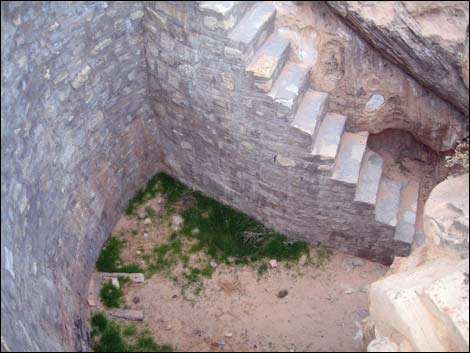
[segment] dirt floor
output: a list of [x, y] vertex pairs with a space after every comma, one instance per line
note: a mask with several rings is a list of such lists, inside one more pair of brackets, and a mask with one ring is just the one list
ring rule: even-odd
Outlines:
[[[384, 275], [387, 268], [378, 264], [364, 261], [363, 265], [356, 267], [351, 265], [353, 258], [336, 252], [323, 268], [308, 267], [287, 269], [282, 266], [271, 270], [258, 281], [256, 269], [248, 267], [235, 267], [219, 266], [211, 279], [206, 280], [203, 293], [192, 303], [181, 296], [180, 287], [163, 275], [155, 275], [140, 286], [133, 285], [127, 292], [127, 302], [132, 303], [128, 308], [144, 310], [145, 324], [158, 342], [169, 343], [179, 351], [354, 351], [363, 350], [358, 322], [366, 316], [368, 307], [367, 286]], [[278, 295], [281, 290], [288, 290], [288, 295], [280, 299]], [[137, 305], [131, 302], [136, 295], [141, 299]]]
[[[156, 341], [160, 343], [170, 344], [178, 351], [354, 351], [363, 350], [359, 321], [368, 315], [368, 285], [383, 276], [388, 268], [381, 265], [339, 253], [333, 252], [329, 259], [324, 259], [322, 266], [312, 264], [304, 258], [294, 264], [278, 263], [274, 269], [268, 264], [266, 273], [258, 274], [258, 264], [240, 266], [211, 263], [215, 270], [211, 278], [202, 279], [200, 294], [190, 290], [185, 291], [177, 277], [183, 270], [180, 265], [174, 267], [170, 272], [155, 273], [141, 285], [133, 284], [125, 288], [126, 309], [143, 310], [145, 320], [135, 326], [149, 330]], [[145, 261], [141, 259], [156, 245], [163, 244], [175, 228], [177, 209], [174, 214], [162, 221], [155, 217], [151, 224], [147, 218], [129, 217], [123, 216], [112, 233], [127, 241], [122, 251], [121, 258], [123, 263], [136, 262], [144, 267]], [[158, 214], [162, 211], [164, 202], [159, 196], [141, 206], [140, 211], [150, 205]], [[190, 264], [202, 263], [201, 254], [192, 254]], [[312, 248], [312, 254], [316, 254], [316, 249]], [[190, 245], [185, 243], [185, 250]]]

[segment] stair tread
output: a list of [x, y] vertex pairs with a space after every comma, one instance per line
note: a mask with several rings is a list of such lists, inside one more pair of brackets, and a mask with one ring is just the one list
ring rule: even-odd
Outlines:
[[407, 185], [402, 188], [400, 198], [400, 202], [397, 220], [397, 225], [394, 239], [405, 243], [412, 244], [415, 232], [416, 218], [416, 214], [418, 205], [419, 187], [419, 183], [415, 181], [409, 181]]
[[258, 3], [253, 6], [242, 18], [232, 31], [230, 33], [228, 37], [234, 43], [241, 43], [245, 45], [251, 44], [255, 39], [259, 33], [269, 22], [273, 20], [276, 10], [274, 6], [266, 3]]
[[312, 152], [313, 155], [321, 157], [327, 159], [335, 159], [344, 129], [345, 123], [347, 119], [345, 116], [335, 113], [327, 113], [322, 123], [321, 124], [315, 139], [314, 146]]
[[357, 184], [361, 167], [361, 163], [367, 146], [368, 132], [363, 131], [363, 132], [354, 133], [346, 132], [342, 136], [338, 153], [335, 161], [335, 165], [332, 177], [333, 179], [347, 183]]
[[305, 94], [301, 102], [291, 125], [309, 134], [314, 137], [319, 128], [328, 107], [328, 94], [323, 92], [316, 91], [309, 89]]
[[358, 181], [354, 201], [364, 202], [368, 204], [375, 205], [379, 186], [383, 169], [383, 160], [381, 156], [375, 152], [367, 149], [364, 156]]
[[292, 109], [296, 102], [303, 92], [302, 92], [308, 82], [310, 68], [297, 64], [291, 63], [286, 65], [277, 79], [268, 95], [277, 102], [290, 109]]
[[279, 67], [284, 64], [290, 47], [290, 41], [277, 35], [273, 34], [266, 41], [256, 53], [253, 59], [246, 69], [247, 72], [251, 72], [255, 78], [260, 79], [269, 80], [274, 78], [276, 72], [279, 72]]
[[398, 213], [400, 201], [400, 195], [402, 187], [402, 183], [382, 176], [378, 191], [377, 196], [375, 211], [375, 219], [379, 222], [395, 227], [398, 221]]

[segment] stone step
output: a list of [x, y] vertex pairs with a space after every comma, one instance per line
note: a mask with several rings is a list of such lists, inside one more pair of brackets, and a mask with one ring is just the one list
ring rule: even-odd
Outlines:
[[381, 156], [373, 151], [367, 149], [363, 159], [358, 181], [354, 201], [361, 202], [372, 205], [376, 205], [376, 200], [383, 169], [383, 160]]
[[268, 94], [276, 102], [286, 109], [288, 114], [293, 114], [296, 110], [299, 103], [309, 84], [309, 74], [310, 68], [293, 63], [287, 63]]
[[377, 221], [388, 225], [394, 227], [398, 224], [398, 213], [400, 202], [400, 195], [402, 187], [402, 183], [382, 176], [378, 191], [375, 209], [375, 218]]
[[239, 50], [243, 52], [245, 57], [251, 57], [256, 50], [272, 32], [274, 28], [274, 23], [276, 11], [275, 6], [262, 2], [256, 4], [250, 9], [247, 12], [230, 33], [228, 37], [229, 41], [228, 46]]
[[204, 14], [203, 22], [205, 27], [211, 30], [221, 30], [225, 32], [231, 29], [235, 26], [251, 4], [249, 2], [241, 1], [201, 1], [199, 4], [199, 8]]
[[414, 239], [418, 202], [419, 191], [420, 187], [418, 182], [414, 181], [409, 181], [407, 185], [402, 188], [400, 196], [400, 202], [398, 214], [398, 223], [395, 232], [394, 240], [408, 244], [412, 244]]
[[333, 161], [336, 157], [347, 118], [345, 116], [335, 113], [327, 113], [319, 129], [314, 142], [314, 146], [312, 151], [312, 155], [317, 156], [322, 160], [329, 160]]
[[308, 89], [304, 95], [291, 125], [301, 131], [311, 136], [312, 143], [313, 142], [325, 115], [328, 109], [328, 99], [329, 95], [326, 93]]
[[269, 92], [274, 82], [278, 76], [288, 58], [290, 47], [290, 41], [277, 35], [273, 34], [266, 41], [259, 50], [255, 53], [254, 57], [246, 69], [246, 71], [253, 76], [254, 81], [254, 85], [262, 91]]
[[335, 161], [335, 165], [332, 177], [332, 179], [346, 183], [353, 184], [357, 184], [361, 167], [362, 160], [366, 149], [369, 133], [365, 131], [356, 133], [345, 132], [342, 136], [338, 153]]

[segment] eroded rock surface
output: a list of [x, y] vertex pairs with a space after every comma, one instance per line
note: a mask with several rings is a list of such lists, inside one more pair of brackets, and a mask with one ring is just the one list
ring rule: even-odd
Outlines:
[[469, 175], [466, 174], [456, 178], [450, 178], [438, 185], [432, 192], [425, 206], [424, 213], [424, 227], [426, 235], [437, 245], [443, 248], [452, 250], [464, 257], [468, 257], [469, 251]]
[[[341, 17], [335, 14], [330, 7], [321, 2], [306, 2], [299, 6], [289, 3], [273, 2], [277, 10], [276, 25], [279, 34], [291, 40], [291, 60], [311, 65], [310, 78], [312, 87], [316, 90], [330, 93], [329, 102], [330, 111], [338, 112], [348, 117], [348, 130], [361, 131], [365, 130], [372, 134], [379, 133], [387, 129], [398, 129], [408, 131], [421, 142], [437, 151], [453, 150], [457, 141], [468, 135], [468, 119], [452, 105], [438, 96], [432, 91], [424, 87], [398, 66], [393, 64], [358, 34], [344, 23]], [[461, 76], [460, 55], [452, 59], [459, 62], [458, 71]], [[468, 105], [468, 91], [460, 77], [466, 93]], [[459, 50], [459, 54], [463, 49], [463, 44]]]
[[327, 1], [328, 5], [332, 8], [385, 56], [445, 100], [451, 103], [461, 111], [468, 116], [469, 110], [469, 93], [462, 72], [465, 62], [461, 61], [461, 56], [464, 52], [466, 31], [468, 27], [469, 6], [468, 1]]

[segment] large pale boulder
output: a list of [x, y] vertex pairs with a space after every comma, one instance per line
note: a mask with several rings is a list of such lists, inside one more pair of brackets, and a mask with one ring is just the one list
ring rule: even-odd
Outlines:
[[464, 80], [463, 73], [465, 62], [461, 60], [464, 50], [469, 13], [469, 3], [465, 1], [327, 1], [328, 5], [386, 57], [435, 93], [456, 107], [468, 117], [469, 111], [469, 92]]
[[432, 261], [408, 271], [394, 274], [372, 284], [370, 291], [370, 315], [375, 325], [376, 339], [369, 344], [368, 351], [375, 351], [395, 349], [401, 351], [468, 351], [469, 345], [469, 291], [468, 272], [469, 264], [468, 259], [462, 260], [448, 257], [444, 257]]
[[438, 246], [453, 251], [464, 257], [468, 257], [469, 253], [469, 175], [466, 174], [459, 177], [452, 177], [446, 180], [435, 187], [425, 205], [424, 214], [424, 230], [428, 239], [433, 241]]

